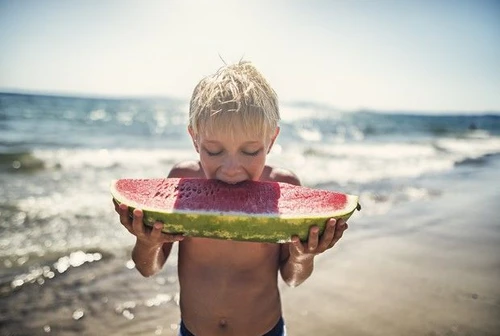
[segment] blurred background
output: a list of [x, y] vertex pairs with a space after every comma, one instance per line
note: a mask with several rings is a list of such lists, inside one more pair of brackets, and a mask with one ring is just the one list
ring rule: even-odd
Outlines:
[[[133, 322], [138, 333], [147, 329], [158, 335], [176, 327], [175, 319], [163, 325], [134, 317], [134, 310], [170, 305], [176, 311], [177, 288], [174, 256], [163, 274], [153, 281], [138, 277], [128, 256], [134, 240], [120, 225], [114, 213], [108, 189], [111, 179], [126, 177], [164, 177], [175, 162], [196, 157], [185, 128], [191, 91], [200, 79], [224, 65], [244, 59], [254, 62], [278, 93], [282, 117], [281, 134], [269, 157], [269, 163], [291, 168], [307, 186], [360, 194], [364, 210], [352, 218], [361, 220], [390, 213], [396, 207], [420, 201], [436, 201], [446, 193], [447, 186], [473, 177], [476, 170], [497, 169], [500, 144], [500, 1], [392, 1], [112, 1], [0, 1], [0, 301], [0, 332], [6, 336], [20, 331], [30, 334], [100, 334], [81, 321], [106, 316], [117, 333], [124, 335]], [[148, 284], [129, 288], [131, 278]], [[158, 294], [143, 292], [153, 284]]]

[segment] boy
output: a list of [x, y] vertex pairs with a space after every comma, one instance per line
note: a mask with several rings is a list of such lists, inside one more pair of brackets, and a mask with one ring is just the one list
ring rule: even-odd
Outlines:
[[[146, 277], [156, 274], [165, 263], [174, 242], [179, 242], [178, 259], [178, 274], [180, 289], [181, 326], [179, 335], [187, 336], [236, 335], [240, 336], [285, 335], [278, 284], [278, 271], [289, 286], [298, 286], [311, 275], [315, 256], [332, 247], [341, 238], [348, 225], [342, 220], [328, 219], [325, 232], [319, 238], [318, 227], [311, 227], [307, 242], [301, 243], [297, 236], [292, 237], [291, 243], [277, 244], [230, 241], [165, 234], [161, 232], [162, 223], [156, 223], [150, 231], [142, 224], [142, 212], [138, 209], [134, 210], [133, 219], [129, 218], [126, 204], [115, 208], [119, 214], [121, 223], [137, 238], [132, 253], [132, 258], [139, 272]], [[216, 73], [201, 80], [194, 90], [190, 104], [188, 132], [199, 155], [199, 161], [185, 162], [174, 165], [168, 177], [211, 178], [222, 180], [227, 183], [238, 183], [245, 180], [276, 181], [300, 185], [299, 180], [292, 172], [265, 164], [266, 157], [278, 135], [279, 108], [275, 92], [253, 65], [247, 62], [224, 66]]]

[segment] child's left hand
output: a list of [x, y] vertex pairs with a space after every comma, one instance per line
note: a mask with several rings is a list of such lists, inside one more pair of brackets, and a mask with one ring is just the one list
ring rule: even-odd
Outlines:
[[340, 239], [345, 231], [348, 227], [348, 225], [345, 220], [342, 219], [336, 220], [332, 218], [327, 221], [325, 229], [322, 235], [319, 237], [319, 229], [316, 225], [310, 228], [307, 242], [301, 242], [297, 236], [292, 237], [292, 242], [290, 245], [290, 256], [296, 260], [302, 260], [311, 259], [315, 256], [333, 247]]

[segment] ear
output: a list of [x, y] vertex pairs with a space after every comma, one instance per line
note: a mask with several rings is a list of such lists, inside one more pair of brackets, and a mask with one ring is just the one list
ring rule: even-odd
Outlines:
[[277, 126], [275, 131], [273, 135], [272, 134], [270, 144], [267, 151], [268, 155], [271, 150], [273, 145], [275, 141], [278, 136], [280, 131], [280, 127], [278, 126]]
[[196, 135], [191, 127], [192, 126], [188, 126], [188, 131], [190, 135], [194, 146], [196, 151], [199, 153], [198, 138], [198, 136]]

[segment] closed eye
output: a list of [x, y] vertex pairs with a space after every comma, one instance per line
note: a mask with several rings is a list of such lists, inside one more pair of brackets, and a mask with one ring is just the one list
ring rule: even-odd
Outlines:
[[210, 156], [217, 156], [221, 154], [222, 154], [223, 151], [221, 150], [217, 152], [212, 152], [205, 149], [206, 153]]
[[250, 156], [257, 156], [260, 152], [261, 151], [259, 148], [259, 150], [252, 152], [243, 151], [243, 154]]

